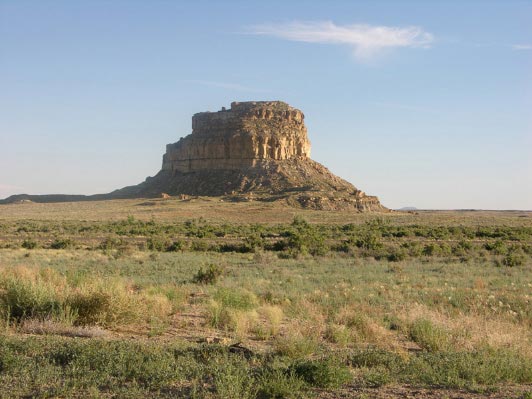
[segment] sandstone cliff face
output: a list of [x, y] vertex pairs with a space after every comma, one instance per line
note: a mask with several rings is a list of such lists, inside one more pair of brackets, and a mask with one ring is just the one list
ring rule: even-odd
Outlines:
[[230, 109], [217, 112], [203, 112], [194, 115], [192, 119], [192, 134], [173, 144], [169, 144], [163, 159], [163, 170], [181, 172], [185, 173], [211, 169], [232, 170], [255, 166], [266, 160], [307, 159], [310, 155], [310, 146], [302, 112], [282, 102], [233, 102]]

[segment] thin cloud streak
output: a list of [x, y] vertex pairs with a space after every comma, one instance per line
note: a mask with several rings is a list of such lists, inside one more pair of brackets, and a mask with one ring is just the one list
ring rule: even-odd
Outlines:
[[434, 39], [433, 35], [419, 27], [413, 26], [404, 27], [376, 26], [364, 24], [356, 24], [341, 26], [329, 21], [307, 22], [295, 22], [281, 24], [268, 24], [256, 25], [250, 28], [249, 34], [270, 36], [288, 40], [301, 42], [346, 45], [352, 47], [356, 59], [362, 61], [370, 59], [385, 49], [410, 47], [411, 48], [429, 48]]
[[511, 46], [513, 50], [532, 50], [532, 44], [513, 44]]
[[205, 86], [220, 88], [237, 91], [263, 93], [269, 92], [269, 90], [257, 89], [245, 86], [237, 83], [223, 82], [214, 81], [200, 80], [186, 80], [189, 82], [196, 83]]

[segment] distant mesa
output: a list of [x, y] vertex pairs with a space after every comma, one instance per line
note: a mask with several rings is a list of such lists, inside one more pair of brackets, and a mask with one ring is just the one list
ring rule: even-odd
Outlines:
[[224, 108], [217, 112], [201, 112], [192, 116], [192, 133], [175, 143], [167, 145], [160, 172], [137, 185], [123, 188], [110, 193], [87, 196], [71, 195], [14, 195], [0, 202], [9, 203], [25, 200], [36, 202], [53, 202], [137, 198], [149, 198], [175, 196], [224, 196], [232, 200], [284, 201], [291, 205], [305, 208], [331, 210], [387, 211], [375, 196], [368, 196], [348, 182], [334, 175], [324, 166], [310, 159], [311, 148], [302, 112], [281, 101], [258, 101], [254, 102], [232, 102], [229, 110]]

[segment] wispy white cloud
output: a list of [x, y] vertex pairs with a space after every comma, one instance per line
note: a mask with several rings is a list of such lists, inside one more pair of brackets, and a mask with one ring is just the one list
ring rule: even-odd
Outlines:
[[237, 83], [223, 82], [203, 80], [186, 80], [189, 82], [196, 83], [205, 86], [220, 88], [237, 91], [261, 93], [262, 92], [269, 92], [269, 90], [258, 89], [245, 86]]
[[365, 24], [337, 25], [330, 21], [296, 22], [281, 24], [269, 24], [255, 25], [248, 30], [250, 34], [271, 36], [293, 41], [345, 45], [352, 47], [356, 59], [361, 61], [368, 60], [385, 49], [405, 47], [415, 47], [428, 48], [434, 40], [434, 35], [416, 26], [401, 27], [385, 26], [374, 26]]
[[515, 44], [511, 45], [511, 47], [513, 50], [532, 50], [532, 44]]

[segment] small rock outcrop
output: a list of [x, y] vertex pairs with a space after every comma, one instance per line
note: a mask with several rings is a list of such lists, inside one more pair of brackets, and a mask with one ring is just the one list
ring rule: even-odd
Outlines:
[[284, 201], [293, 206], [315, 209], [369, 211], [387, 211], [375, 196], [368, 196], [348, 182], [334, 175], [322, 165], [310, 159], [311, 148], [302, 112], [281, 101], [258, 101], [254, 102], [233, 102], [229, 110], [224, 108], [217, 112], [201, 112], [192, 116], [192, 133], [175, 143], [167, 145], [160, 172], [139, 185], [127, 187], [110, 193], [90, 196], [14, 196], [5, 200], [27, 198], [37, 202], [51, 202], [55, 199], [64, 200], [97, 200], [104, 199], [161, 197], [161, 193], [179, 198], [190, 196], [225, 196], [228, 200], [253, 201]]

